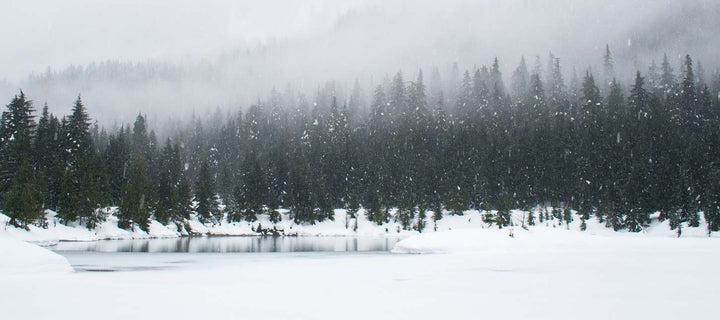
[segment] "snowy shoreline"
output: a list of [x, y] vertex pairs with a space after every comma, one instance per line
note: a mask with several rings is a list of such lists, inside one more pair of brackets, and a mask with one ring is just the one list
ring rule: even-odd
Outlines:
[[[251, 222], [240, 222], [202, 223], [195, 217], [186, 222], [186, 226], [180, 226], [173, 224], [164, 225], [155, 220], [151, 220], [147, 232], [136, 227], [131, 230], [120, 229], [117, 225], [117, 219], [112, 208], [107, 215], [106, 220], [102, 222], [93, 230], [89, 230], [83, 225], [76, 223], [64, 225], [55, 217], [55, 212], [46, 210], [48, 228], [41, 228], [30, 224], [28, 231], [8, 225], [9, 218], [0, 213], [0, 232], [25, 241], [44, 246], [50, 246], [60, 242], [90, 242], [106, 240], [156, 239], [190, 237], [245, 237], [268, 236], [311, 237], [406, 237], [419, 233], [413, 230], [402, 230], [399, 223], [393, 222], [386, 223], [380, 226], [368, 220], [361, 214], [359, 219], [348, 219], [345, 210], [335, 210], [335, 219], [311, 224], [297, 224], [286, 214], [282, 214], [283, 218], [280, 222], [272, 223], [266, 215], [259, 216], [257, 221]], [[449, 223], [449, 228], [453, 227], [458, 223]], [[268, 230], [277, 232], [273, 236]], [[184, 229], [189, 226], [190, 232]], [[264, 229], [265, 233], [256, 230]], [[356, 231], [352, 229], [357, 225]]]
[[[173, 224], [164, 225], [155, 220], [151, 220], [147, 232], [136, 228], [129, 230], [118, 228], [114, 208], [110, 208], [105, 221], [101, 222], [94, 230], [90, 230], [79, 224], [64, 225], [59, 222], [53, 211], [46, 211], [48, 227], [42, 228], [31, 225], [27, 231], [9, 225], [7, 216], [0, 214], [0, 232], [21, 240], [44, 246], [49, 246], [61, 242], [89, 242], [105, 240], [156, 239], [167, 238], [193, 237], [270, 236], [311, 237], [378, 237], [407, 238], [422, 233], [415, 230], [403, 230], [399, 222], [392, 221], [379, 225], [366, 219], [362, 208], [358, 213], [356, 218], [350, 218], [345, 210], [336, 208], [334, 219], [310, 224], [296, 224], [286, 213], [282, 214], [282, 220], [273, 224], [267, 215], [261, 215], [255, 222], [242, 222], [202, 223], [195, 217], [186, 222], [184, 227]], [[434, 222], [431, 217], [426, 218], [424, 233], [464, 229], [492, 229], [496, 227], [484, 222], [482, 218], [485, 212], [469, 210], [460, 215], [451, 215], [446, 213], [441, 220]], [[619, 236], [628, 236], [677, 237], [677, 232], [670, 229], [668, 221], [659, 221], [655, 215], [650, 225], [641, 232], [613, 231], [593, 218], [587, 220], [585, 233], [593, 235], [600, 234]], [[532, 229], [560, 229], [581, 231], [581, 220], [577, 215], [569, 225], [557, 219], [536, 224]], [[698, 228], [683, 227], [682, 237], [708, 237], [706, 222], [702, 221]], [[526, 212], [516, 210], [511, 213], [515, 230], [520, 230]], [[709, 237], [717, 237], [715, 232]], [[264, 232], [258, 232], [261, 228]]]

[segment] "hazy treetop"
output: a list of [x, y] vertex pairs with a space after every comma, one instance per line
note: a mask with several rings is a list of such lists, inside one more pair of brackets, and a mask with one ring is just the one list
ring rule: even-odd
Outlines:
[[[118, 105], [101, 106], [100, 97], [112, 95], [115, 84], [101, 81], [74, 83], [63, 83], [63, 87], [42, 88], [26, 80], [29, 74], [42, 75], [46, 70], [61, 71], [71, 65], [80, 66], [107, 61], [168, 63], [192, 75], [183, 74], [185, 91], [195, 91], [172, 103], [174, 108], [189, 109], [180, 102], [202, 108], [196, 101], [212, 106], [249, 103], [275, 86], [282, 88], [289, 83], [298, 89], [310, 91], [329, 79], [351, 84], [358, 77], [367, 89], [381, 82], [385, 75], [401, 69], [409, 73], [438, 66], [445, 72], [454, 61], [466, 68], [489, 63], [498, 56], [506, 78], [524, 55], [531, 61], [539, 54], [544, 62], [550, 50], [561, 59], [565, 70], [585, 70], [592, 56], [600, 63], [607, 43], [612, 48], [619, 76], [629, 75], [637, 68], [645, 69], [652, 59], [660, 59], [664, 51], [673, 59], [689, 52], [711, 70], [717, 65], [717, 50], [720, 40], [713, 32], [720, 29], [720, 2], [709, 0], [672, 1], [668, 0], [537, 0], [481, 1], [458, 0], [439, 1], [421, 0], [210, 0], [206, 1], [172, 0], [69, 0], [60, 2], [48, 0], [26, 0], [7, 3], [0, 14], [0, 38], [4, 44], [0, 54], [0, 97], [6, 101], [22, 86], [37, 100], [47, 100], [52, 110], [65, 111], [78, 92], [82, 92], [91, 111], [117, 113]], [[161, 111], [169, 88], [146, 86], [143, 90], [157, 94], [121, 101], [132, 105], [127, 114], [136, 114], [139, 109]], [[210, 70], [212, 81], [197, 70]], [[231, 89], [244, 91], [231, 95], [225, 94]], [[207, 101], [207, 96], [219, 96], [217, 100]]]

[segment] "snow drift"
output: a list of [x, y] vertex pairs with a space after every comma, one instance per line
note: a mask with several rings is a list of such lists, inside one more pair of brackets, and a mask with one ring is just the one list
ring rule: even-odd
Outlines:
[[17, 274], [57, 273], [70, 272], [73, 270], [68, 261], [63, 257], [55, 253], [36, 245], [25, 242], [0, 233], [0, 275], [5, 276]]

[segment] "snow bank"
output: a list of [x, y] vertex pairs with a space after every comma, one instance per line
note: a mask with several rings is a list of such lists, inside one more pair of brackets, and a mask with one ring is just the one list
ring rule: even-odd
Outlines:
[[[417, 234], [417, 231], [403, 229], [399, 223], [393, 221], [380, 225], [366, 219], [364, 211], [358, 212], [358, 218], [350, 218], [347, 214], [346, 210], [338, 209], [334, 211], [334, 219], [310, 224], [296, 224], [284, 210], [282, 214], [282, 221], [275, 223], [271, 222], [268, 215], [260, 215], [257, 221], [251, 222], [237, 222], [201, 223], [196, 216], [187, 221], [188, 231], [184, 225], [179, 227], [174, 224], [164, 225], [155, 220], [151, 220], [147, 233], [136, 226], [130, 230], [118, 228], [117, 208], [107, 208], [106, 221], [100, 222], [94, 230], [88, 230], [83, 224], [73, 223], [66, 225], [62, 224], [55, 216], [55, 212], [47, 209], [46, 214], [48, 228], [41, 228], [30, 224], [29, 230], [16, 228], [8, 224], [9, 218], [0, 213], [0, 232], [22, 240], [44, 245], [53, 245], [60, 241], [85, 241], [165, 238], [175, 238], [191, 234], [197, 236], [257, 236], [263, 234], [255, 230], [266, 229], [276, 229], [280, 234], [294, 236], [381, 236], [404, 237]], [[444, 224], [450, 228], [466, 224], [467, 217], [460, 218], [453, 222], [449, 218]]]
[[5, 276], [26, 273], [32, 274], [43, 273], [70, 272], [73, 270], [68, 261], [63, 257], [39, 246], [22, 241], [0, 233], [0, 275]]
[[689, 228], [684, 232], [681, 240], [677, 239], [676, 231], [670, 230], [668, 226], [663, 223], [657, 223], [652, 225], [644, 231], [639, 233], [625, 232], [616, 232], [606, 228], [596, 221], [587, 220], [588, 231], [580, 231], [574, 228], [571, 222], [569, 230], [566, 225], [551, 227], [545, 225], [531, 226], [526, 229], [518, 226], [499, 229], [493, 226], [488, 226], [484, 228], [470, 228], [431, 233], [424, 233], [399, 241], [392, 250], [393, 253], [496, 253], [500, 252], [529, 253], [569, 252], [582, 251], [606, 252], [612, 248], [616, 248], [631, 245], [642, 250], [653, 251], [660, 247], [674, 246], [676, 242], [693, 243], [699, 246], [720, 246], [720, 240], [715, 236], [710, 238], [701, 228]]
[[[394, 237], [405, 238], [420, 234], [417, 230], [404, 230], [401, 224], [393, 220], [379, 225], [366, 219], [364, 210], [360, 209], [356, 218], [351, 218], [344, 209], [334, 209], [334, 219], [310, 224], [296, 224], [286, 210], [280, 210], [282, 221], [275, 223], [271, 222], [268, 215], [260, 215], [255, 222], [236, 222], [202, 223], [195, 216], [181, 226], [173, 224], [164, 225], [152, 219], [147, 233], [136, 226], [130, 230], [122, 229], [117, 226], [117, 207], [105, 208], [107, 218], [93, 230], [89, 230], [83, 225], [77, 223], [68, 225], [61, 224], [53, 211], [46, 210], [48, 225], [46, 229], [35, 226], [29, 226], [29, 230], [18, 229], [8, 225], [9, 217], [0, 214], [0, 233], [5, 233], [19, 239], [39, 244], [54, 244], [60, 241], [92, 241], [114, 239], [124, 240], [129, 239], [172, 238], [190, 235], [199, 236], [256, 236], [262, 234], [256, 230], [274, 230], [281, 235], [302, 236], [352, 236], [375, 237]], [[475, 210], [469, 210], [460, 215], [452, 215], [445, 211], [442, 219], [436, 222], [432, 220], [433, 212], [428, 212], [423, 233], [429, 233], [468, 229], [477, 230], [492, 228], [481, 219], [487, 212]], [[536, 207], [535, 212], [537, 225], [530, 229], [536, 230], [543, 229], [552, 229], [581, 231], [582, 220], [575, 214], [573, 221], [567, 224], [563, 221], [553, 219], [540, 223], [537, 217], [540, 209]], [[668, 221], [659, 222], [655, 213], [649, 226], [639, 234], [647, 236], [677, 238], [677, 231], [670, 229]], [[592, 235], [638, 236], [638, 234], [625, 231], [613, 231], [593, 217], [586, 221], [584, 233]], [[692, 237], [708, 238], [706, 222], [701, 218], [700, 228], [690, 228], [683, 224], [682, 238]], [[523, 230], [519, 227], [526, 220], [527, 212], [515, 210], [510, 213], [516, 230]], [[391, 210], [390, 215], [394, 214], [395, 210]]]
[[595, 247], [607, 245], [611, 242], [621, 242], [633, 237], [595, 235], [585, 232], [569, 230], [561, 228], [548, 228], [540, 226], [526, 229], [519, 227], [507, 227], [500, 229], [493, 227], [489, 227], [482, 229], [464, 229], [422, 234], [402, 240], [396, 244], [392, 251], [396, 253], [455, 253], [482, 252], [486, 253], [509, 252], [563, 252], [584, 250], [592, 246]]
[[[181, 236], [177, 231], [172, 230], [167, 226], [165, 226], [155, 220], [151, 220], [149, 226], [147, 233], [136, 226], [131, 230], [122, 229], [118, 227], [118, 218], [114, 215], [108, 215], [105, 221], [99, 224], [97, 228], [94, 231], [97, 238], [101, 240], [114, 240], [160, 238], [172, 238]], [[63, 241], [66, 239], [60, 239]]]
[[47, 228], [41, 228], [34, 225], [29, 225], [27, 230], [16, 228], [8, 224], [9, 218], [5, 215], [0, 213], [0, 232], [21, 240], [43, 245], [51, 245], [56, 243], [61, 240], [66, 241], [93, 241], [98, 239], [95, 233], [86, 228], [75, 225], [71, 225], [67, 226], [59, 223], [55, 216], [55, 212], [47, 210], [46, 215], [48, 226]]
[[106, 220], [102, 222], [93, 230], [87, 229], [84, 225], [77, 223], [73, 223], [66, 225], [61, 223], [56, 217], [56, 213], [51, 210], [46, 210], [47, 228], [41, 228], [34, 225], [29, 225], [27, 230], [13, 227], [7, 222], [11, 219], [5, 215], [0, 213], [0, 234], [5, 234], [17, 239], [30, 242], [41, 245], [53, 245], [60, 241], [91, 241], [115, 239], [141, 239], [156, 238], [179, 237], [181, 234], [174, 230], [169, 226], [165, 226], [154, 220], [150, 221], [149, 232], [143, 231], [137, 227], [132, 230], [128, 230], [122, 229], [117, 226], [118, 220], [114, 214], [118, 208], [108, 208]]
[[428, 233], [411, 237], [398, 242], [392, 250], [393, 253], [442, 253], [495, 250], [505, 249], [513, 244], [517, 240], [509, 236], [509, 230], [504, 231], [489, 229], [463, 229], [461, 230], [447, 231], [432, 233]]

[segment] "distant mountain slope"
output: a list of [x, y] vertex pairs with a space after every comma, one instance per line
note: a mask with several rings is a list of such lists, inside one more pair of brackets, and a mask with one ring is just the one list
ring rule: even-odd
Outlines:
[[[85, 66], [57, 67], [36, 74], [19, 84], [0, 85], [0, 98], [7, 100], [21, 87], [38, 100], [48, 102], [52, 111], [66, 114], [77, 94], [81, 92], [91, 111], [104, 123], [129, 121], [141, 110], [164, 120], [168, 114], [183, 115], [219, 107], [233, 108], [247, 105], [266, 95], [274, 88], [282, 91], [287, 85], [310, 96], [327, 81], [337, 80], [341, 96], [343, 84], [347, 89], [356, 78], [368, 90], [399, 69], [412, 74], [420, 68], [427, 70], [437, 65], [446, 74], [454, 61], [464, 68], [488, 64], [497, 56], [507, 80], [523, 54], [531, 64], [537, 54], [544, 63], [549, 51], [560, 57], [565, 72], [593, 67], [597, 70], [607, 42], [615, 54], [617, 68], [623, 81], [638, 68], [644, 71], [652, 59], [659, 60], [665, 51], [671, 58], [689, 53], [710, 69], [719, 64], [715, 49], [720, 47], [720, 38], [715, 34], [720, 28], [720, 5], [717, 1], [697, 0], [674, 2], [642, 0], [636, 1], [508, 1], [500, 3], [489, 1], [470, 2], [461, 0], [439, 3], [428, 1], [398, 1], [371, 2], [338, 16], [332, 28], [287, 38], [267, 41], [259, 47], [237, 49], [201, 58], [131, 62], [106, 61]], [[596, 61], [595, 65], [587, 66], [587, 61]]]

